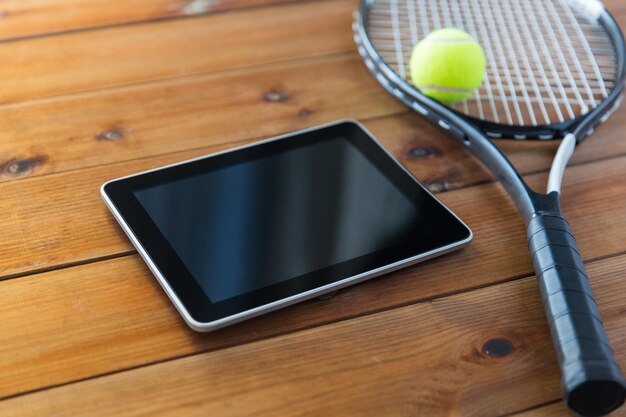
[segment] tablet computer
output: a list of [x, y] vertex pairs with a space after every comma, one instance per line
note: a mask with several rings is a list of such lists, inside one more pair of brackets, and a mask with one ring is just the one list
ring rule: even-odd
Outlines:
[[343, 121], [298, 132], [228, 151], [160, 168], [107, 182], [100, 188], [103, 199], [188, 325], [197, 331], [209, 331], [374, 277], [462, 247], [470, 242], [472, 234], [468, 227], [425, 188], [401, 165], [356, 121]]

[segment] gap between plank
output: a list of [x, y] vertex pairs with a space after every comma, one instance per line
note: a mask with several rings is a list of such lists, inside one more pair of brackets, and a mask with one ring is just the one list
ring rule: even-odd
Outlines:
[[514, 416], [526, 413], [530, 411], [537, 410], [546, 407], [554, 405], [559, 403], [563, 400], [561, 398], [557, 398], [559, 399], [552, 400], [516, 411], [498, 416], [499, 417], [514, 417]]
[[[172, 152], [160, 153], [130, 159], [118, 160], [95, 165], [73, 168], [30, 176], [16, 178], [4, 181], [0, 181], [0, 186], [4, 183], [13, 183], [19, 181], [27, 181], [50, 176], [104, 167], [119, 164], [138, 161], [144, 161], [161, 158], [167, 156], [174, 156], [178, 154], [184, 154], [194, 150], [210, 149], [222, 146], [227, 146], [230, 148], [235, 148], [274, 137], [281, 136], [290, 133], [294, 131], [280, 131], [270, 135], [255, 136], [240, 140], [215, 143], [209, 146], [202, 146], [186, 148]], [[367, 122], [386, 119], [411, 114], [410, 110], [404, 110], [396, 112], [392, 112], [370, 117], [361, 118], [357, 119], [362, 122]], [[618, 157], [623, 154], [616, 154], [597, 160], [609, 159], [613, 157]], [[313, 125], [297, 130], [302, 130], [317, 126]], [[213, 151], [204, 156], [208, 156], [219, 151]], [[185, 157], [181, 162], [190, 159]], [[477, 184], [471, 184], [468, 186], [473, 186]]]
[[[336, 320], [329, 320], [318, 323], [314, 325], [306, 326], [293, 331], [286, 331], [278, 333], [268, 337], [264, 337], [244, 343], [226, 345], [217, 349], [202, 349], [195, 352], [181, 355], [177, 355], [164, 359], [153, 361], [108, 372], [104, 372], [56, 384], [46, 386], [9, 395], [0, 397], [0, 402], [53, 389], [76, 384], [109, 376], [119, 374], [191, 357], [217, 351], [264, 341], [291, 334], [295, 334], [315, 328], [357, 319], [400, 308], [434, 301], [469, 292], [533, 277], [534, 275], [521, 274], [516, 276], [511, 277], [487, 284], [478, 285], [463, 289], [444, 293], [434, 296], [421, 298], [410, 302], [402, 303], [383, 309], [377, 309]], [[605, 260], [626, 255], [626, 251], [623, 252], [597, 257], [585, 262], [586, 265]], [[559, 400], [555, 400], [551, 402], [544, 403], [521, 410], [499, 417], [508, 417], [525, 411], [543, 407]]]
[[[234, 13], [267, 8], [275, 8], [283, 6], [289, 6], [297, 4], [330, 2], [334, 0], [287, 0], [239, 8], [234, 7], [212, 11], [190, 14], [164, 15], [160, 17], [147, 18], [142, 20], [132, 20], [123, 22], [113, 23], [99, 25], [78, 27], [71, 29], [38, 33], [27, 35], [20, 35], [12, 37], [0, 38], [0, 44], [24, 41], [33, 39], [57, 36], [85, 32], [92, 32], [106, 29], [156, 23], [167, 21], [190, 19], [196, 17], [219, 15], [230, 13]], [[616, 20], [623, 15], [625, 10], [621, 9], [617, 9], [611, 14]]]
[[136, 249], [112, 254], [71, 262], [63, 263], [42, 268], [7, 275], [0, 277], [0, 283], [7, 281], [39, 274], [44, 273], [81, 266], [124, 257], [132, 255], [137, 253]]
[[[73, 262], [63, 263], [42, 268], [0, 276], [0, 282], [21, 278], [57, 270], [90, 264], [131, 255], [136, 253], [136, 250], [131, 250]], [[12, 180], [13, 181], [27, 181], [68, 172], [74, 172], [96, 167], [103, 167], [123, 163], [126, 161], [115, 161], [91, 167], [84, 167], [49, 173], [36, 176]], [[491, 179], [477, 181], [470, 183], [458, 188], [440, 191], [435, 195], [442, 195], [448, 192], [499, 182], [498, 180], [492, 177]], [[626, 153], [621, 153], [590, 160], [570, 164], [570, 166], [582, 166], [595, 163], [624, 157]], [[411, 114], [409, 110], [395, 113], [361, 119], [363, 121], [370, 121], [381, 120]], [[187, 153], [188, 151], [204, 149], [202, 147], [197, 147], [171, 153], [159, 154], [138, 158], [134, 158], [133, 161], [141, 161], [161, 157], [165, 155], [175, 155], [179, 153]], [[227, 145], [240, 146], [250, 142], [257, 141], [264, 138], [264, 137], [255, 137], [238, 141], [216, 144], [210, 147]], [[523, 178], [529, 176], [546, 172], [550, 169], [548, 168], [527, 172], [522, 175]], [[512, 279], [510, 278], [503, 281], [497, 281], [483, 286], [497, 285]], [[603, 257], [590, 258], [588, 262], [592, 262], [603, 259]], [[616, 255], [612, 253], [609, 257]]]
[[[18, 108], [30, 105], [55, 101], [61, 98], [75, 98], [82, 95], [87, 96], [109, 91], [114, 92], [118, 90], [129, 90], [154, 84], [163, 83], [165, 84], [174, 81], [206, 77], [215, 77], [226, 74], [229, 75], [237, 75], [247, 71], [248, 69], [259, 70], [270, 69], [275, 66], [294, 64], [302, 60], [304, 65], [309, 61], [319, 61], [353, 55], [358, 56], [356, 49], [351, 48], [350, 50], [340, 51], [315, 55], [281, 59], [274, 61], [242, 66], [237, 66], [216, 70], [169, 76], [132, 82], [123, 83], [83, 90], [59, 94], [53, 94], [45, 97], [33, 98], [12, 102], [0, 103], [0, 110], [7, 108]], [[315, 1], [333, 1], [331, 0], [312, 0]]]
[[267, 8], [277, 8], [283, 6], [287, 7], [299, 4], [310, 3], [320, 3], [334, 1], [332, 0], [289, 0], [285, 1], [273, 1], [270, 3], [250, 6], [239, 8], [230, 8], [199, 13], [171, 15], [164, 15], [160, 17], [149, 18], [142, 20], [134, 20], [123, 22], [91, 26], [79, 27], [72, 29], [46, 32], [29, 35], [20, 35], [13, 37], [7, 37], [0, 39], [0, 44], [18, 42], [41, 38], [61, 36], [63, 35], [87, 32], [94, 32], [102, 30], [133, 26], [146, 25], [167, 21], [171, 21], [196, 18], [197, 17], [210, 16], [249, 11]]

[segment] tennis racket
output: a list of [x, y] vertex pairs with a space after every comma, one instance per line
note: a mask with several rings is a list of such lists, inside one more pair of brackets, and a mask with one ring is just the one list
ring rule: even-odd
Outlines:
[[[356, 14], [353, 29], [358, 50], [368, 68], [386, 90], [409, 107], [446, 130], [493, 172], [513, 199], [527, 226], [529, 246], [562, 376], [562, 391], [565, 402], [573, 411], [585, 416], [603, 415], [623, 405], [626, 393], [626, 383], [609, 344], [575, 239], [561, 211], [559, 197], [563, 172], [576, 146], [592, 133], [595, 127], [606, 120], [618, 106], [623, 96], [625, 60], [624, 38], [615, 20], [598, 0], [363, 0]], [[483, 85], [466, 101], [449, 106], [425, 96], [411, 84], [408, 65], [413, 47], [430, 32], [445, 27], [456, 27], [468, 32], [484, 47], [488, 63]], [[538, 193], [529, 188], [513, 166], [490, 140], [498, 138], [551, 140], [562, 139], [550, 171], [546, 194]]]

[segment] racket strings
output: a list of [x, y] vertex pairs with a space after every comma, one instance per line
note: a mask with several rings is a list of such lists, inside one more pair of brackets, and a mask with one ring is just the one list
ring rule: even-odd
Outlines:
[[616, 55], [608, 34], [600, 24], [589, 20], [564, 0], [397, 0], [379, 0], [373, 5], [367, 18], [369, 37], [384, 61], [400, 76], [410, 81], [409, 60], [414, 45], [434, 30], [446, 27], [456, 27], [464, 30], [476, 38], [485, 49], [488, 64], [484, 82], [471, 98], [453, 106], [456, 110], [473, 117], [501, 124], [525, 126], [547, 125], [572, 119], [594, 108], [607, 97], [614, 85], [617, 75]]

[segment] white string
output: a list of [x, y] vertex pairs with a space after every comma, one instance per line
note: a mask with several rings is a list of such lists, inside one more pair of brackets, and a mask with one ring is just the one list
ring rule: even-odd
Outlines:
[[417, 30], [417, 26], [415, 16], [416, 18], [416, 13], [414, 5], [414, 0], [407, 0], [407, 15], [409, 19], [409, 23], [411, 38], [412, 45], [416, 45], [419, 41], [418, 33]]
[[560, 0], [375, 0], [368, 16], [368, 35], [382, 58], [400, 77], [409, 78], [408, 64], [414, 45], [435, 29], [453, 26], [469, 32], [483, 45], [488, 63], [483, 85], [474, 91], [471, 98], [454, 106], [457, 111], [480, 119], [513, 125], [529, 125], [550, 124], [571, 119], [598, 105], [614, 86], [617, 75], [615, 50], [605, 29], [599, 24], [577, 14]]
[[[484, 21], [481, 8], [476, 5], [471, 12], [478, 17], [478, 13], [481, 13], [479, 18], [477, 24], [481, 32], [482, 38], [486, 44], [484, 49], [488, 59], [488, 68], [492, 68], [492, 72], [498, 88], [500, 102], [503, 107], [507, 123], [512, 125], [512, 117], [506, 97], [499, 72], [497, 68], [493, 68], [495, 64], [495, 58], [493, 54], [493, 49], [491, 43], [491, 39], [488, 35], [484, 25], [480, 24]], [[494, 113], [496, 123], [500, 123], [499, 111]], [[491, 91], [491, 83], [487, 75], [485, 84], [489, 85], [488, 91]], [[473, 2], [469, 3], [474, 6]]]
[[[544, 21], [544, 28], [546, 28], [549, 34], [553, 34], [550, 26], [545, 27], [545, 18], [546, 20], [545, 12], [541, 3], [546, 0], [538, 0], [539, 6], [536, 0], [532, 6], [529, 5], [527, 1], [523, 3], [528, 7], [533, 7], [533, 12], [538, 10], [545, 13], [541, 16], [536, 19], [531, 19], [530, 23], [535, 30], [535, 39], [538, 39], [544, 56], [552, 72], [553, 79], [557, 81], [557, 88], [562, 97], [566, 100], [568, 100], [568, 96], [565, 91], [563, 82], [559, 76], [555, 62], [552, 58], [552, 54], [556, 53], [563, 57], [563, 56], [557, 43], [558, 52], [549, 47], [545, 39], [545, 37], [540, 25], [536, 21], [540, 20]], [[569, 118], [572, 119], [576, 117], [572, 106], [567, 102], [566, 108]], [[559, 120], [562, 122], [565, 120]]]
[[[517, 31], [513, 30], [511, 32], [514, 36], [506, 36], [504, 37], [506, 44], [508, 53], [507, 54], [509, 62], [513, 63], [512, 67], [517, 79], [517, 84], [520, 86], [524, 85], [523, 78], [520, 69], [521, 66], [516, 55], [519, 53], [518, 48], [522, 47], [523, 43], [520, 42], [516, 47], [511, 40], [516, 34], [519, 38]], [[537, 120], [526, 88], [522, 88], [521, 91], [533, 126], [537, 126]], [[497, 0], [495, 3], [494, 9], [497, 7], [498, 14], [503, 15], [508, 13], [502, 11], [501, 4]], [[510, 13], [511, 7], [503, 7]], [[515, 19], [511, 19], [508, 23], [515, 21]], [[523, 124], [523, 122], [519, 124]]]
[[[431, 26], [430, 26], [427, 13], [419, 13], [421, 24], [422, 22], [422, 26], [424, 29], [424, 34], [428, 34], [432, 31]], [[423, 0], [421, 0], [420, 3], [421, 7], [420, 8], [422, 11], [426, 9], [426, 5], [425, 5]], [[425, 37], [424, 35], [421, 37]]]
[[[433, 0], [429, 1], [429, 8], [430, 12], [433, 17], [433, 21], [435, 29], [439, 29], [443, 27], [442, 26], [439, 14], [439, 6], [440, 5], [436, 4], [434, 6], [432, 1]], [[437, 0], [438, 3], [439, 0]]]
[[[569, 19], [570, 24], [574, 29], [577, 34], [580, 41], [583, 47], [592, 66], [593, 71], [600, 85], [602, 92], [603, 97], [607, 97], [608, 93], [601, 74], [599, 70], [598, 65], [589, 45], [589, 41], [582, 32], [580, 22], [576, 18], [571, 8], [566, 4], [565, 5], [564, 10]], [[595, 100], [593, 99], [591, 100], [593, 101], [592, 105], [595, 105]]]
[[[581, 80], [584, 80], [581, 84], [588, 94], [590, 106], [595, 106], [595, 102], [594, 97], [589, 85], [586, 75], [581, 66], [580, 59], [577, 55], [574, 49], [571, 38], [564, 26], [561, 19], [557, 17], [557, 19], [552, 19], [552, 24], [556, 20], [556, 25], [566, 46], [571, 59], [569, 62], [573, 63], [575, 68], [576, 69]], [[584, 102], [580, 105], [583, 113], [587, 113], [588, 109]], [[557, 13], [552, 2], [546, 2], [551, 8], [553, 13]], [[574, 81], [572, 85], [577, 85]], [[581, 96], [580, 100], [583, 100]]]
[[406, 78], [405, 68], [403, 58], [403, 52], [401, 44], [401, 37], [399, 27], [399, 23], [397, 5], [397, 0], [392, 0], [390, 3], [392, 19], [392, 23], [395, 45], [396, 51], [397, 63], [400, 75], [404, 78]]
[[[483, 107], [483, 100], [480, 93], [480, 89], [476, 89], [474, 92], [474, 97], [475, 101], [478, 105], [478, 115], [481, 120], [485, 119], [485, 113]], [[459, 2], [454, 2], [456, 6], [454, 10], [455, 18], [457, 27], [463, 27], [463, 18], [459, 10]], [[497, 114], [494, 101], [492, 95], [491, 87], [490, 83], [484, 83], [489, 92], [487, 99], [492, 110], [493, 114]], [[467, 19], [470, 31], [475, 37], [477, 33], [473, 20], [474, 19]], [[464, 13], [468, 13], [469, 11], [467, 7], [461, 7]]]
[[[440, 0], [442, 4], [444, 19], [446, 27], [454, 27], [455, 25], [452, 20], [450, 13], [449, 6], [449, 0]], [[469, 112], [469, 108], [467, 100], [463, 100], [461, 103], [462, 109], [463, 107], [463, 112], [467, 114]]]
[[[536, 78], [533, 73], [526, 45], [530, 45], [531, 55], [535, 65], [542, 65], [541, 61], [538, 57], [536, 48], [528, 29], [528, 25], [522, 24], [520, 25], [518, 21], [514, 16], [512, 8], [505, 8], [508, 13], [509, 20], [512, 21], [515, 28], [512, 32], [515, 39], [516, 43], [522, 52], [524, 66], [526, 70], [527, 78], [522, 77], [524, 83], [529, 82], [531, 85], [545, 124], [550, 124], [550, 118], [546, 106], [542, 97], [542, 91], [547, 92], [553, 102], [556, 100], [553, 94], [544, 69], [538, 72], [544, 84], [544, 90], [540, 88]], [[511, 3], [518, 14], [521, 13], [518, 0]], [[520, 33], [522, 33], [525, 39], [522, 39]], [[558, 106], [555, 107], [559, 110]]]
[[[500, 65], [499, 68], [501, 68], [504, 73], [504, 78], [508, 85], [510, 95], [515, 99], [517, 96], [516, 91], [512, 81], [512, 77], [510, 67], [504, 54], [501, 42], [496, 42], [495, 47], [498, 61]], [[497, 22], [490, 6], [489, 2], [485, 3], [485, 0], [481, 0], [483, 7], [483, 11], [488, 11], [488, 18], [483, 21], [488, 25], [491, 32], [495, 34], [497, 31]], [[517, 100], [513, 101], [514, 106], [513, 106], [519, 125], [524, 125], [524, 120], [522, 116], [520, 107]], [[514, 124], [512, 120], [508, 124]]]

